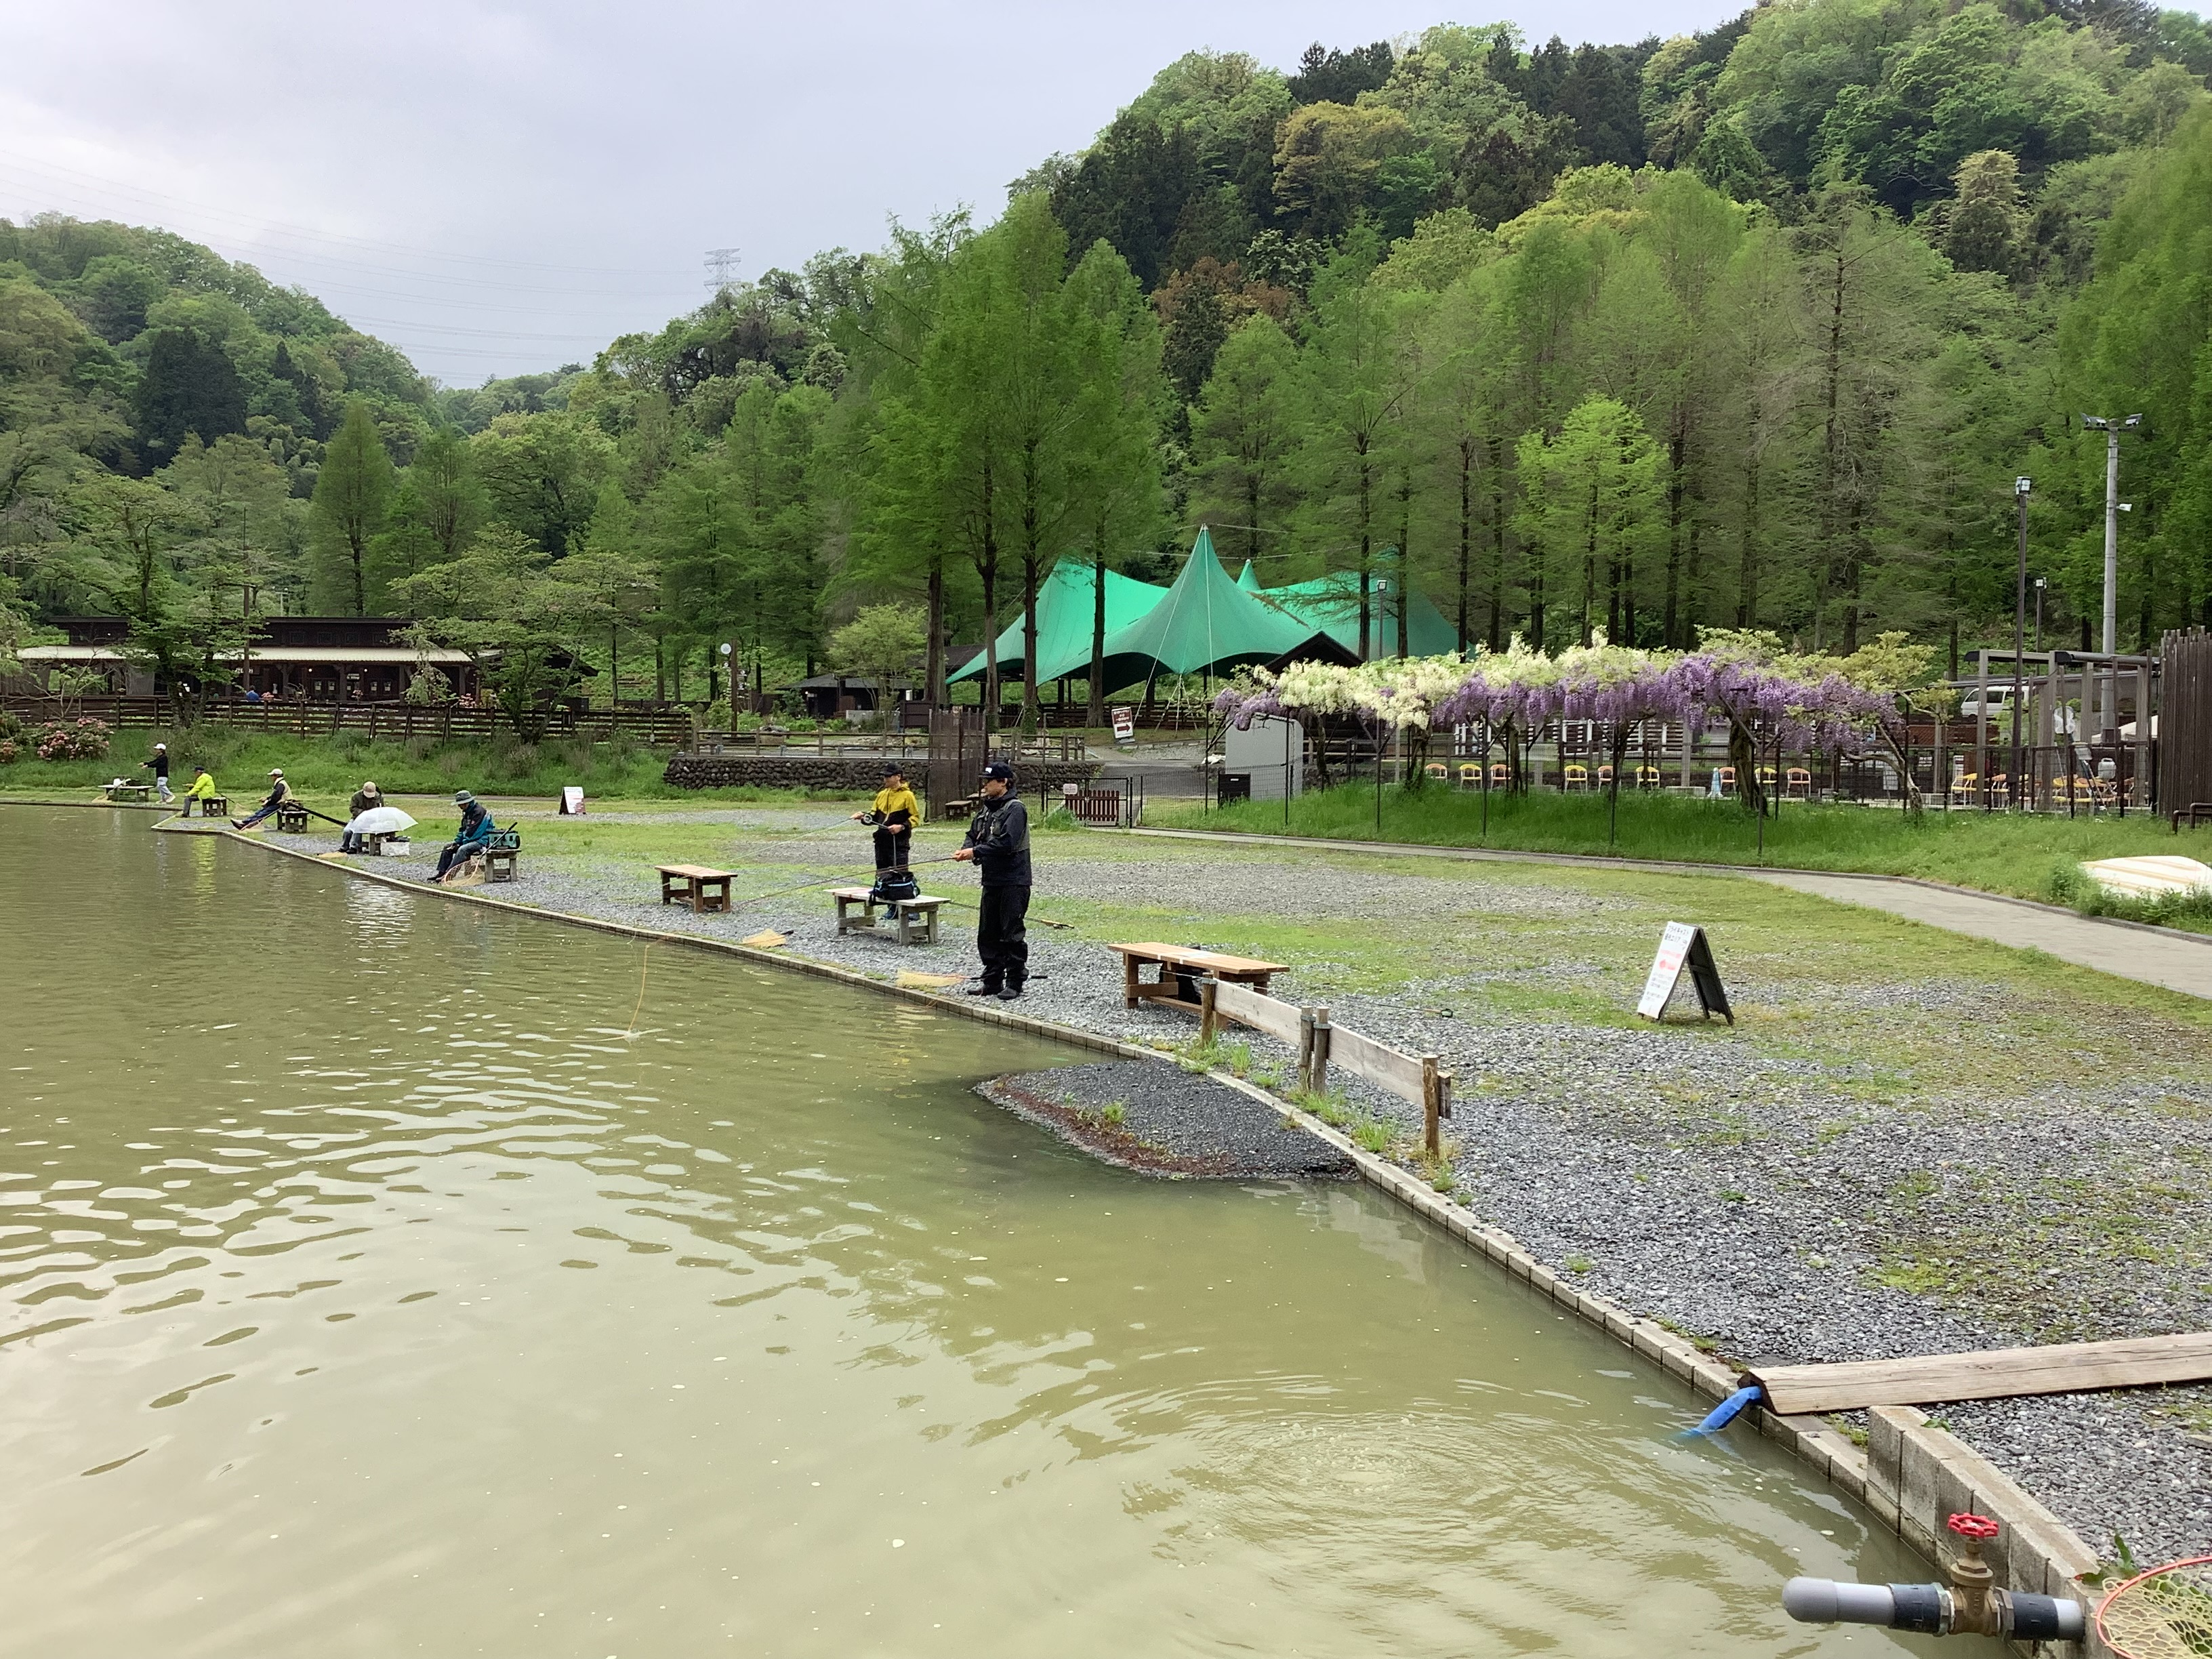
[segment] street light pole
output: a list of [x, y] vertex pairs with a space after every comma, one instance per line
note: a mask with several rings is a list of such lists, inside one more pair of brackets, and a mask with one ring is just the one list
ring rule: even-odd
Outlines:
[[2024, 786], [2021, 737], [2021, 711], [2027, 595], [2028, 507], [2033, 481], [2024, 475], [2014, 479], [2018, 520], [2018, 551], [2015, 617], [2015, 642], [2011, 702], [2011, 799], [2015, 810], [2021, 806]]
[[[2100, 653], [2108, 659], [2117, 653], [2117, 558], [2118, 507], [2118, 489], [2120, 436], [2123, 431], [2136, 429], [2142, 418], [2139, 412], [2122, 418], [2082, 416], [2085, 428], [2105, 431], [2107, 440], [2103, 605]], [[2098, 733], [2102, 737], [2106, 719], [2117, 726], [2117, 702], [2112, 708], [2100, 710]]]

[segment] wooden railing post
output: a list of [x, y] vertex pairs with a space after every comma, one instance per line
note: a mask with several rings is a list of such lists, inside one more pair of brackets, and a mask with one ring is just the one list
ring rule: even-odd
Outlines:
[[1324, 1096], [1328, 1091], [1330, 1024], [1328, 1009], [1324, 1006], [1311, 1010], [1308, 1072], [1310, 1093]]
[[1200, 978], [1198, 984], [1200, 1006], [1200, 1046], [1210, 1048], [1216, 1042], [1218, 1031], [1217, 1001], [1218, 977], [1209, 974]]
[[1441, 1157], [1440, 1121], [1445, 1111], [1443, 1085], [1437, 1056], [1432, 1053], [1421, 1056], [1422, 1078], [1421, 1081], [1425, 1152], [1431, 1160]]

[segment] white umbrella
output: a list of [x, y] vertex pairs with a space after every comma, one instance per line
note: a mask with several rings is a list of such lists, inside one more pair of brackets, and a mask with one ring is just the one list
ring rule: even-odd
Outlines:
[[375, 834], [398, 835], [413, 827], [417, 822], [400, 809], [388, 805], [364, 810], [344, 826], [346, 833], [363, 836]]

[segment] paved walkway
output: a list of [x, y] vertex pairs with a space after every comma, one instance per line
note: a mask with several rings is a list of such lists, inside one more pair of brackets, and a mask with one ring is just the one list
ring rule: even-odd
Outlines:
[[1831, 900], [1879, 909], [1923, 924], [2016, 948], [2030, 948], [2093, 969], [2212, 1000], [2212, 937], [2081, 915], [2068, 909], [1907, 878], [1422, 845], [1170, 830], [1133, 830], [1131, 835], [1405, 856], [1438, 857], [1473, 862], [1533, 863], [1757, 879]]

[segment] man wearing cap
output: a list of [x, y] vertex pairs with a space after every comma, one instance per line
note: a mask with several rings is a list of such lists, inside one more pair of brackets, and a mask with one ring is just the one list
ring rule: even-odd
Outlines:
[[[365, 812], [385, 805], [378, 786], [374, 781], [365, 781], [351, 798], [349, 805], [349, 822]], [[342, 832], [341, 850], [348, 854], [360, 854], [368, 850], [368, 838], [364, 836], [346, 830]]]
[[884, 767], [882, 785], [867, 811], [853, 814], [854, 819], [874, 824], [875, 865], [879, 876], [885, 871], [905, 871], [908, 865], [912, 827], [920, 817], [920, 804], [903, 777], [902, 768], [896, 763]]
[[435, 872], [429, 879], [434, 882], [443, 881], [450, 868], [482, 852], [489, 842], [493, 827], [489, 811], [466, 790], [457, 792], [454, 803], [462, 809], [459, 830], [455, 839], [441, 848]]
[[1012, 790], [1013, 773], [1004, 763], [992, 763], [983, 769], [982, 803], [955, 859], [976, 864], [981, 884], [977, 943], [983, 969], [979, 985], [969, 988], [969, 995], [994, 995], [1009, 1001], [1020, 997], [1027, 975], [1025, 920], [1032, 882], [1026, 808]]
[[262, 804], [244, 820], [234, 820], [234, 826], [241, 830], [251, 829], [271, 815], [290, 798], [291, 793], [281, 769], [272, 769], [269, 775], [271, 783], [270, 793]]
[[150, 760], [141, 764], [153, 770], [155, 785], [161, 804], [167, 806], [173, 802], [170, 784], [170, 761], [165, 743], [156, 742]]
[[190, 817], [194, 800], [201, 803], [201, 816], [204, 818], [208, 814], [207, 802], [217, 794], [216, 781], [204, 766], [195, 766], [195, 777], [187, 787], [181, 810], [181, 816]]

